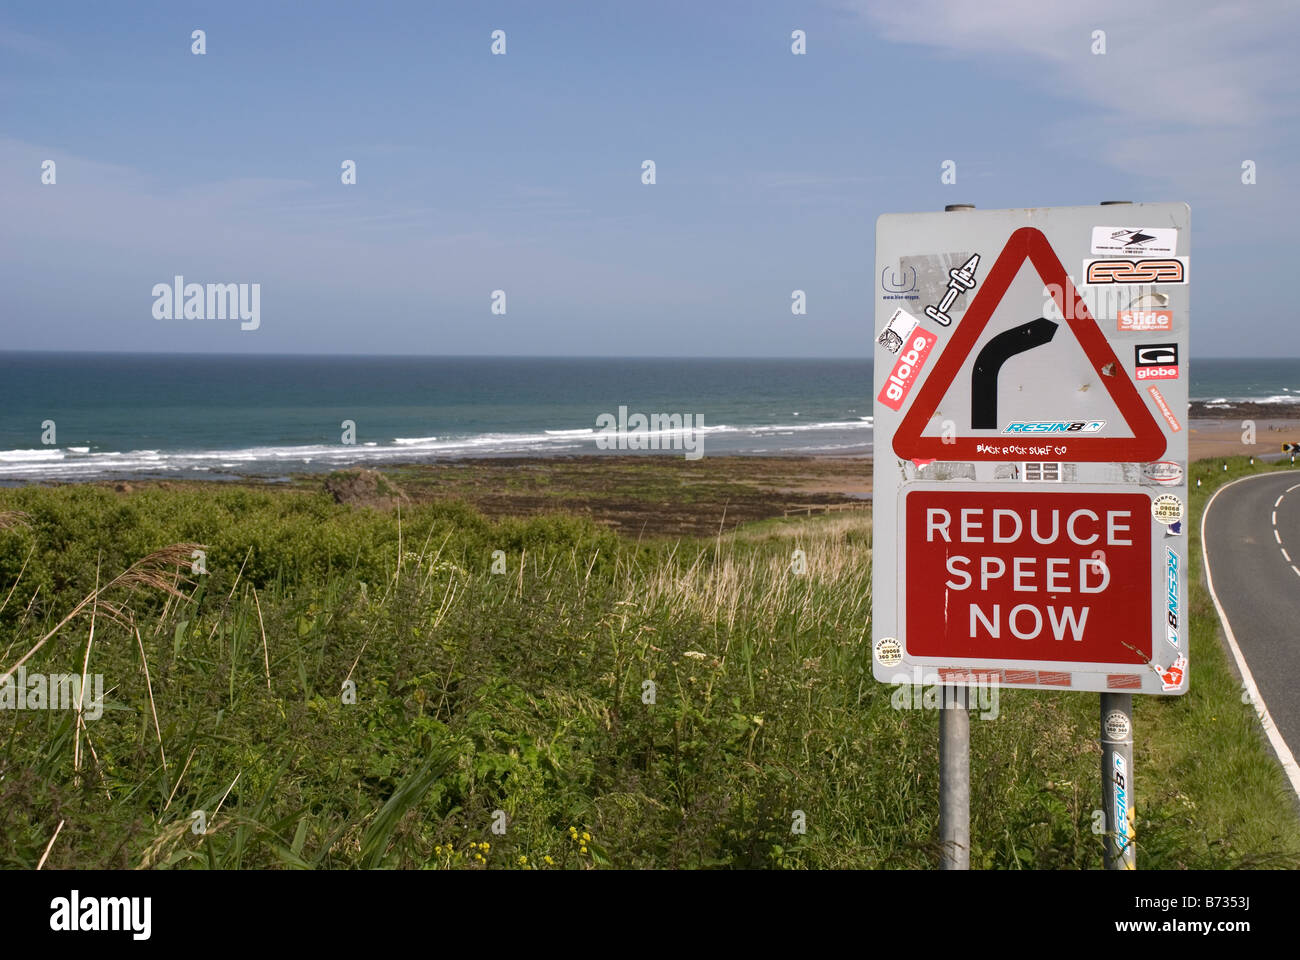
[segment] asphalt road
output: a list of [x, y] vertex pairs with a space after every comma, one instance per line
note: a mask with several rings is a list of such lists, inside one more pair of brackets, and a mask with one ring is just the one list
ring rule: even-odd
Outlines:
[[1203, 543], [1216, 600], [1275, 726], [1293, 756], [1300, 755], [1300, 617], [1300, 466], [1295, 469], [1253, 476], [1220, 488], [1207, 508], [1203, 526]]

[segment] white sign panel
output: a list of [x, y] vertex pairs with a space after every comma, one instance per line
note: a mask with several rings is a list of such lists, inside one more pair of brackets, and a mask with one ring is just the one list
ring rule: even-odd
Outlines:
[[[873, 662], [876, 679], [889, 683], [975, 683], [1032, 688], [1177, 694], [1187, 691], [1187, 465], [1189, 208], [1183, 203], [887, 215], [877, 220], [874, 449]], [[1117, 212], [1158, 227], [1112, 227]]]

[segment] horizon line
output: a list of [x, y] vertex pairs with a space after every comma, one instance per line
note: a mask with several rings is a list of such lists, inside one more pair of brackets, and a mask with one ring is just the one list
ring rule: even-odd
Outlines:
[[[396, 359], [481, 359], [648, 360], [751, 360], [828, 361], [875, 361], [872, 354], [848, 356], [734, 355], [661, 355], [633, 356], [613, 354], [491, 354], [477, 353], [455, 354], [365, 353], [317, 353], [205, 351], [197, 352], [142, 350], [66, 350], [35, 348], [0, 349], [0, 356], [15, 354], [42, 354], [88, 356], [127, 356], [243, 358]], [[1186, 358], [1188, 362], [1196, 360], [1237, 360], [1300, 361], [1300, 357], [1218, 355]]]

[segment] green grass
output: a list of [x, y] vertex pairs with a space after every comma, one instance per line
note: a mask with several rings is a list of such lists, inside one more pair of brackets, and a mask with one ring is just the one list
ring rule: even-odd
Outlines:
[[[870, 642], [870, 512], [755, 523], [725, 537], [678, 542], [621, 540], [586, 521], [557, 516], [494, 523], [458, 503], [425, 504], [396, 514], [348, 510], [315, 493], [184, 488], [117, 495], [95, 487], [2, 490], [0, 510], [23, 510], [27, 523], [0, 532], [0, 598], [18, 583], [0, 613], [0, 672], [9, 667], [96, 586], [155, 549], [174, 543], [204, 543], [209, 574], [176, 580], [185, 602], [151, 589], [104, 594], [32, 656], [28, 670], [81, 673], [95, 609], [89, 672], [104, 674], [108, 708], [80, 730], [70, 711], [0, 712], [0, 866], [33, 867], [49, 847], [47, 867], [646, 867], [931, 868], [937, 861], [937, 714], [897, 709], [871, 675]], [[1192, 692], [1181, 698], [1136, 698], [1138, 843], [1140, 867], [1300, 866], [1300, 829], [1293, 801], [1220, 647], [1196, 555], [1192, 590]], [[1091, 829], [1100, 791], [1096, 696], [1006, 690], [997, 721], [972, 720], [972, 865], [993, 868], [1097, 868], [1103, 841]], [[506, 551], [507, 572], [491, 574], [493, 550]], [[1209, 487], [1193, 496], [1192, 537]], [[804, 575], [790, 571], [795, 548], [808, 556]], [[791, 832], [800, 811], [807, 832]]]
[[[1201, 516], [1216, 488], [1246, 475], [1274, 470], [1298, 470], [1287, 462], [1271, 465], [1236, 457], [1194, 463], [1189, 476], [1190, 496], [1188, 528], [1191, 566], [1191, 684], [1188, 694], [1177, 698], [1140, 698], [1134, 724], [1142, 749], [1136, 754], [1139, 803], [1155, 801], [1145, 816], [1157, 822], [1144, 839], [1146, 855], [1173, 866], [1218, 862], [1229, 864], [1296, 867], [1300, 833], [1297, 827], [1297, 799], [1266, 740], [1220, 635], [1219, 620], [1205, 584], [1203, 553], [1199, 537]], [[1192, 824], [1199, 833], [1196, 859], [1188, 859], [1163, 832], [1164, 824]], [[1159, 783], [1144, 775], [1144, 765], [1160, 772]]]

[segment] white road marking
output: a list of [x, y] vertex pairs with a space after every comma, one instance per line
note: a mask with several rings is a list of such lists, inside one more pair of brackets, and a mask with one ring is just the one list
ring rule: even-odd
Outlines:
[[[1281, 546], [1281, 540], [1279, 531], [1277, 529], [1277, 512], [1276, 508], [1280, 505], [1285, 496], [1285, 492], [1275, 501], [1271, 519], [1274, 529], [1274, 534], [1286, 562], [1291, 563], [1291, 559], [1285, 548]], [[1300, 571], [1295, 564], [1290, 564], [1293, 570], [1300, 576]], [[1294, 486], [1288, 489], [1291, 490], [1298, 488]]]
[[[1279, 761], [1295, 792], [1300, 796], [1300, 767], [1286, 742], [1277, 730], [1233, 633], [1225, 613], [1214, 588], [1209, 559], [1209, 546], [1205, 537], [1206, 520], [1215, 499], [1225, 488], [1258, 476], [1267, 476], [1271, 474], [1256, 474], [1233, 481], [1217, 489], [1203, 510], [1200, 530], [1202, 553], [1207, 585], [1239, 672], [1250, 696], [1250, 702], [1255, 708], [1261, 723]], [[1300, 569], [1293, 565], [1292, 569], [1300, 576]], [[1300, 488], [1299, 483], [1287, 491]]]
[[1300, 484], [1298, 484], [1288, 488], [1284, 493], [1284, 494], [1300, 488]]

